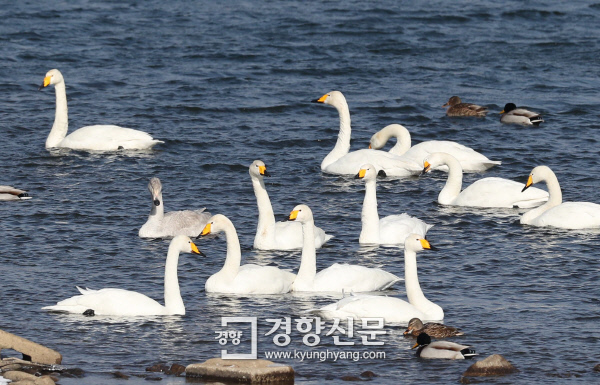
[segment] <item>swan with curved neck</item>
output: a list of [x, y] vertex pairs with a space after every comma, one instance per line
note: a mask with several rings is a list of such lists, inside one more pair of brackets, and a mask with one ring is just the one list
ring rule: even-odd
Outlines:
[[83, 127], [73, 132], [67, 136], [68, 128], [68, 113], [66, 93], [66, 88], [63, 76], [60, 71], [56, 69], [48, 71], [40, 88], [41, 89], [51, 85], [55, 85], [56, 103], [55, 120], [49, 135], [46, 141], [46, 148], [68, 148], [77, 150], [96, 151], [116, 151], [122, 149], [126, 150], [131, 149], [147, 149], [151, 148], [158, 143], [163, 143], [162, 141], [153, 139], [150, 135], [142, 131], [111, 125], [96, 125]]
[[[276, 222], [275, 217], [269, 197], [265, 187], [264, 178], [270, 176], [264, 163], [260, 160], [256, 160], [249, 166], [249, 172], [257, 202], [259, 212], [257, 230], [254, 240], [254, 248], [265, 250], [284, 250], [297, 249], [302, 247], [303, 241], [301, 227], [300, 223], [286, 221], [282, 222]], [[333, 237], [320, 228], [315, 226], [315, 245], [318, 249], [326, 242]]]
[[290, 214], [289, 220], [302, 222], [302, 228], [304, 243], [302, 250], [300, 267], [292, 286], [292, 291], [313, 292], [359, 292], [385, 290], [400, 280], [400, 278], [381, 269], [345, 264], [335, 264], [317, 273], [316, 268], [316, 251], [313, 240], [314, 236], [314, 223], [311, 209], [305, 205], [297, 205]]
[[444, 313], [442, 308], [425, 297], [420, 286], [417, 271], [416, 253], [425, 249], [432, 249], [430, 243], [418, 234], [410, 234], [405, 241], [404, 259], [405, 263], [405, 284], [408, 301], [393, 297], [369, 295], [362, 295], [350, 296], [320, 309], [311, 310], [311, 313], [327, 318], [337, 318], [352, 317], [358, 319], [368, 317], [383, 317], [386, 322], [399, 323], [406, 323], [415, 317], [428, 321], [436, 321], [443, 320]]
[[164, 213], [164, 202], [162, 196], [162, 185], [159, 178], [154, 177], [149, 181], [148, 188], [152, 196], [152, 205], [151, 212], [146, 223], [140, 229], [138, 235], [143, 238], [169, 238], [178, 235], [186, 235], [191, 237], [195, 237], [201, 232], [211, 216], [212, 215], [204, 210], [206, 209], [177, 211]]
[[336, 145], [324, 159], [321, 164], [321, 170], [326, 173], [341, 175], [354, 175], [359, 167], [364, 164], [369, 163], [375, 166], [378, 171], [383, 170], [388, 176], [403, 177], [414, 175], [418, 175], [420, 171], [419, 163], [407, 161], [399, 157], [384, 151], [365, 149], [349, 152], [350, 148], [351, 133], [350, 114], [347, 102], [343, 94], [338, 91], [332, 91], [313, 101], [312, 102], [330, 105], [336, 108], [339, 114], [340, 122], [340, 128]]
[[290, 272], [271, 266], [261, 266], [253, 264], [241, 265], [241, 250], [238, 235], [232, 222], [225, 215], [217, 214], [210, 218], [201, 235], [224, 232], [227, 244], [227, 252], [225, 262], [222, 269], [208, 278], [205, 285], [206, 292], [232, 294], [279, 294], [289, 292], [296, 275]]
[[[371, 137], [370, 144], [370, 148], [380, 150], [392, 138], [396, 138], [396, 143], [389, 151], [389, 153], [399, 156], [408, 161], [414, 162], [421, 164], [424, 158], [434, 152], [443, 152], [451, 154], [459, 161], [464, 172], [479, 172], [484, 171], [496, 165], [500, 165], [501, 161], [492, 161], [482, 154], [470, 148], [456, 142], [450, 141], [427, 141], [419, 143], [411, 147], [411, 136], [408, 130], [403, 126], [399, 124], [392, 124], [385, 127]], [[438, 166], [436, 169], [448, 172], [447, 166]]]
[[432, 226], [427, 224], [418, 218], [412, 217], [405, 213], [398, 215], [387, 216], [380, 219], [378, 214], [376, 192], [376, 184], [377, 172], [373, 165], [368, 164], [362, 166], [355, 178], [365, 180], [365, 195], [361, 217], [362, 227], [359, 239], [359, 244], [373, 244], [402, 245], [409, 234], [416, 233], [423, 237]]
[[177, 273], [178, 260], [180, 252], [202, 254], [188, 236], [179, 235], [170, 242], [165, 265], [164, 296], [164, 306], [152, 299], [140, 293], [121, 289], [110, 288], [95, 290], [78, 288], [81, 294], [59, 302], [55, 305], [41, 308], [52, 311], [82, 314], [108, 315], [127, 316], [172, 315], [185, 315], [185, 307], [180, 292]]
[[600, 205], [589, 202], [562, 202], [562, 192], [557, 178], [553, 171], [547, 166], [537, 166], [531, 172], [523, 191], [530, 189], [533, 184], [540, 182], [545, 182], [549, 192], [549, 198], [547, 202], [541, 206], [524, 213], [519, 223], [537, 226], [549, 226], [568, 229], [576, 229], [595, 228], [600, 227]]
[[429, 172], [433, 168], [440, 165], [445, 165], [449, 167], [448, 177], [446, 183], [438, 196], [438, 204], [471, 207], [486, 207], [509, 208], [518, 207], [525, 208], [537, 206], [548, 200], [548, 193], [539, 189], [531, 190], [526, 193], [520, 193], [525, 185], [508, 179], [493, 177], [484, 178], [476, 181], [462, 191], [462, 168], [458, 160], [448, 153], [434, 153], [425, 158], [423, 173]]

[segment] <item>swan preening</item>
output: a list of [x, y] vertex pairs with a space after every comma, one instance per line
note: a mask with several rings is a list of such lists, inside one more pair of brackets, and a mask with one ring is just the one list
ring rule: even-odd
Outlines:
[[[249, 172], [257, 202], [258, 210], [259, 214], [256, 234], [254, 240], [254, 248], [265, 250], [285, 250], [302, 248], [303, 243], [302, 231], [300, 223], [285, 221], [276, 222], [270, 199], [265, 187], [264, 176], [270, 177], [266, 165], [261, 160], [256, 160], [249, 166]], [[315, 238], [315, 246], [318, 248], [334, 236], [326, 234], [321, 228], [315, 226], [314, 230]]]
[[376, 167], [378, 172], [382, 169], [388, 176], [405, 177], [413, 175], [417, 175], [421, 172], [420, 163], [415, 165], [415, 162], [407, 161], [395, 155], [384, 151], [368, 149], [364, 149], [350, 152], [351, 128], [350, 115], [348, 105], [344, 96], [340, 91], [331, 91], [320, 98], [312, 101], [318, 103], [322, 103], [334, 106], [338, 110], [340, 121], [340, 128], [337, 141], [335, 147], [324, 159], [321, 164], [321, 170], [326, 173], [341, 175], [355, 175], [360, 166], [367, 163], [371, 164]]
[[[411, 136], [409, 131], [403, 126], [399, 124], [390, 124], [382, 129], [371, 137], [370, 143], [370, 147], [374, 149], [382, 149], [390, 138], [396, 138], [396, 143], [388, 152], [399, 156], [407, 161], [414, 162], [420, 166], [425, 158], [432, 153], [437, 152], [443, 152], [448, 153], [455, 157], [459, 162], [464, 172], [480, 172], [502, 163], [499, 161], [492, 161], [482, 154], [470, 148], [456, 142], [450, 141], [427, 141], [419, 143], [411, 147]], [[436, 169], [448, 172], [448, 166], [440, 165]]]
[[152, 196], [152, 209], [147, 221], [139, 230], [139, 236], [143, 238], [170, 238], [179, 235], [186, 235], [190, 237], [196, 237], [201, 232], [211, 216], [212, 215], [204, 210], [206, 209], [177, 211], [165, 213], [162, 195], [162, 185], [159, 178], [153, 177], [148, 184], [148, 188]]
[[357, 265], [335, 264], [316, 273], [316, 250], [314, 244], [314, 221], [311, 209], [305, 205], [298, 205], [290, 212], [289, 220], [301, 222], [304, 241], [302, 251], [300, 267], [292, 286], [292, 291], [313, 292], [363, 292], [383, 290], [388, 288], [402, 279], [379, 268], [369, 268]]
[[89, 314], [115, 316], [140, 316], [163, 315], [185, 315], [185, 307], [180, 292], [177, 273], [178, 260], [180, 252], [202, 254], [188, 236], [180, 235], [172, 239], [169, 246], [165, 266], [164, 293], [164, 306], [152, 299], [140, 293], [123, 289], [109, 288], [96, 290], [77, 288], [81, 294], [61, 301], [55, 305], [43, 307], [44, 310], [81, 314], [85, 312]]
[[225, 215], [217, 214], [210, 218], [201, 235], [215, 234], [221, 232], [225, 233], [227, 248], [225, 263], [222, 269], [208, 278], [205, 285], [206, 292], [213, 293], [236, 294], [280, 294], [289, 292], [296, 275], [290, 272], [271, 266], [261, 266], [253, 264], [241, 265], [241, 250], [238, 235], [232, 222]]
[[476, 352], [467, 345], [463, 345], [448, 341], [439, 341], [431, 342], [431, 337], [426, 333], [421, 333], [417, 338], [416, 344], [411, 349], [418, 348], [415, 355], [418, 357], [428, 359], [460, 359], [471, 358], [476, 355]]
[[596, 228], [600, 227], [600, 205], [588, 202], [568, 202], [562, 203], [562, 192], [557, 178], [553, 171], [547, 166], [537, 166], [531, 172], [523, 191], [530, 189], [533, 184], [540, 182], [545, 182], [549, 192], [549, 200], [544, 204], [523, 214], [519, 223], [536, 226], [549, 226], [567, 229], [575, 229]]
[[503, 123], [511, 124], [532, 125], [538, 126], [544, 121], [541, 115], [535, 112], [530, 111], [523, 108], [517, 108], [514, 103], [507, 103], [504, 108], [500, 113], [502, 115], [500, 121]]
[[11, 186], [0, 185], [0, 201], [23, 200], [32, 199], [25, 190], [17, 189]]
[[362, 227], [359, 239], [360, 244], [402, 245], [409, 234], [416, 233], [423, 237], [432, 226], [427, 224], [418, 218], [412, 217], [405, 213], [398, 215], [391, 215], [380, 219], [378, 214], [376, 192], [376, 184], [377, 172], [374, 166], [368, 164], [362, 166], [355, 178], [365, 180], [365, 195], [361, 217]]
[[90, 151], [111, 151], [136, 149], [138, 150], [151, 148], [158, 143], [163, 143], [162, 141], [153, 139], [150, 135], [142, 131], [111, 125], [96, 125], [83, 127], [73, 132], [67, 136], [68, 128], [68, 113], [65, 82], [60, 70], [55, 69], [48, 71], [40, 88], [41, 89], [51, 85], [55, 85], [56, 101], [56, 105], [55, 120], [46, 142], [46, 148], [52, 148], [56, 147]]
[[488, 108], [476, 104], [470, 103], [463, 103], [459, 96], [453, 96], [441, 107], [448, 107], [446, 114], [447, 116], [456, 117], [485, 117], [488, 111]]
[[438, 305], [430, 301], [424, 296], [419, 283], [417, 272], [416, 252], [426, 249], [431, 249], [431, 246], [427, 240], [417, 234], [411, 234], [406, 238], [404, 255], [405, 265], [405, 280], [406, 292], [409, 302], [393, 297], [370, 295], [353, 295], [319, 309], [310, 310], [311, 313], [328, 319], [351, 317], [357, 319], [369, 317], [383, 317], [387, 323], [406, 323], [415, 317], [428, 321], [439, 321], [444, 319], [443, 309]]
[[445, 185], [438, 196], [438, 204], [471, 207], [486, 207], [511, 208], [515, 207], [528, 208], [537, 206], [548, 200], [548, 192], [538, 189], [531, 189], [525, 193], [521, 193], [525, 185], [508, 179], [493, 177], [484, 178], [476, 181], [461, 191], [462, 185], [462, 169], [459, 162], [452, 155], [444, 153], [434, 153], [425, 158], [423, 173], [427, 172], [437, 166], [444, 164], [449, 167], [448, 177]]

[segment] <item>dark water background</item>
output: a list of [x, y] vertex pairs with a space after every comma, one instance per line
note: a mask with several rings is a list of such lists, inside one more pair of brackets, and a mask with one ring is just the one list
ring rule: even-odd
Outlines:
[[[88, 376], [77, 380], [62, 379], [60, 383], [122, 383], [106, 373], [142, 374], [145, 367], [157, 362], [189, 364], [221, 355], [215, 338], [222, 316], [258, 316], [259, 331], [268, 332], [266, 318], [299, 317], [304, 310], [329, 303], [337, 298], [287, 295], [255, 298], [206, 295], [204, 281], [221, 267], [225, 252], [224, 238], [197, 241], [209, 258], [184, 255], [179, 264], [181, 290], [187, 309], [187, 316], [128, 320], [49, 314], [39, 308], [76, 294], [75, 285], [94, 288], [119, 287], [142, 292], [162, 302], [164, 262], [168, 241], [138, 239], [137, 233], [152, 206], [146, 184], [153, 175], [162, 179], [167, 210], [207, 207], [213, 213], [225, 213], [237, 227], [246, 261], [297, 269], [300, 252], [257, 252], [251, 249], [257, 213], [247, 167], [256, 158], [266, 162], [273, 176], [266, 184], [279, 220], [300, 202], [311, 206], [320, 226], [336, 236], [318, 255], [319, 269], [338, 261], [377, 266], [403, 276], [403, 251], [392, 248], [361, 248], [357, 243], [364, 186], [355, 180], [321, 174], [319, 163], [335, 144], [339, 120], [333, 108], [308, 103], [332, 89], [346, 94], [353, 120], [353, 149], [364, 148], [373, 133], [389, 123], [401, 123], [410, 129], [414, 142], [438, 139], [458, 141], [504, 163], [482, 175], [466, 175], [465, 185], [482, 176], [500, 176], [524, 182], [532, 167], [545, 163], [557, 173], [565, 200], [600, 202], [598, 147], [600, 120], [600, 3], [581, 1], [478, 1], [362, 2], [242, 1], [192, 2], [176, 1], [71, 1], [67, 2], [5, 1], [0, 9], [0, 74], [3, 91], [0, 99], [1, 183], [27, 189], [34, 198], [26, 202], [0, 204], [0, 327], [55, 348], [63, 354], [65, 366], [82, 368]], [[379, 214], [386, 215], [405, 211], [435, 225], [427, 237], [441, 250], [419, 256], [420, 281], [426, 295], [445, 309], [445, 323], [461, 327], [467, 334], [458, 341], [474, 346], [482, 356], [501, 353], [521, 370], [518, 374], [485, 383], [596, 383], [599, 375], [591, 370], [600, 360], [598, 231], [580, 232], [522, 227], [518, 222], [519, 211], [442, 208], [434, 203], [446, 174], [378, 183]], [[400, 327], [389, 327], [385, 341], [386, 360], [282, 362], [295, 366], [297, 383], [344, 383], [340, 377], [370, 370], [378, 374], [375, 383], [456, 383], [471, 362], [423, 361], [416, 359]], [[36, 91], [48, 69], [59, 68], [66, 79], [71, 130], [90, 124], [114, 124], [144, 130], [167, 142], [146, 153], [100, 155], [43, 149], [54, 117], [54, 90]], [[543, 113], [546, 121], [540, 128], [500, 125], [498, 113], [508, 101]], [[441, 106], [452, 94], [491, 108], [486, 119], [447, 119]], [[276, 349], [269, 337], [260, 337], [259, 352]], [[296, 331], [289, 349], [306, 349]], [[167, 376], [162, 384], [182, 384], [186, 380]], [[388, 294], [404, 297], [402, 284]], [[318, 349], [336, 349], [328, 339]], [[357, 337], [355, 351], [367, 350]]]

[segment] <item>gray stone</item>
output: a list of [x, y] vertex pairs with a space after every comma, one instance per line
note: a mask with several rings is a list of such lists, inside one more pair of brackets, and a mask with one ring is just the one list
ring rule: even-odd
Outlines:
[[49, 376], [40, 376], [42, 377], [38, 377], [34, 382], [35, 385], [55, 385], [55, 383], [51, 377]]
[[18, 371], [8, 371], [4, 373], [3, 372], [2, 376], [7, 379], [12, 381], [15, 382], [23, 380], [29, 380], [34, 381], [38, 378], [37, 377], [31, 374], [26, 373]]
[[26, 339], [4, 331], [0, 329], [0, 351], [3, 349], [11, 349], [19, 352], [23, 354], [25, 359], [29, 359], [33, 362], [47, 364], [60, 364], [62, 361], [62, 355], [59, 353], [42, 345], [38, 344]]
[[500, 376], [518, 372], [518, 370], [507, 360], [502, 355], [495, 354], [486, 358], [471, 365], [463, 374], [463, 376]]
[[294, 384], [294, 371], [292, 367], [287, 365], [277, 364], [267, 360], [258, 359], [256, 360], [224, 360], [220, 358], [213, 358], [199, 364], [191, 364], [186, 367], [186, 377], [199, 377], [207, 379], [230, 381], [255, 384], [262, 383]]

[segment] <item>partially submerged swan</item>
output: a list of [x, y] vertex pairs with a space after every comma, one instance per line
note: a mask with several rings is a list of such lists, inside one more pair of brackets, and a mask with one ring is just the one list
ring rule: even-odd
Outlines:
[[0, 201], [23, 200], [32, 199], [25, 190], [17, 189], [11, 186], [0, 185]]
[[96, 290], [77, 288], [81, 294], [61, 301], [54, 305], [41, 308], [50, 311], [95, 315], [129, 316], [174, 315], [185, 315], [185, 307], [180, 292], [177, 274], [177, 267], [180, 252], [202, 254], [188, 236], [181, 235], [173, 238], [169, 246], [165, 267], [164, 296], [165, 302], [164, 306], [152, 299], [140, 293], [123, 289], [109, 288]]
[[73, 132], [67, 136], [68, 128], [68, 114], [66, 93], [66, 89], [64, 79], [60, 71], [56, 69], [48, 71], [40, 88], [41, 89], [51, 85], [55, 85], [56, 101], [56, 105], [55, 120], [46, 142], [46, 148], [68, 148], [76, 150], [97, 151], [116, 151], [122, 149], [126, 150], [133, 149], [147, 149], [151, 148], [158, 143], [163, 143], [162, 141], [153, 139], [150, 135], [142, 131], [111, 125], [96, 125], [83, 127]]
[[148, 184], [148, 188], [152, 196], [152, 209], [147, 221], [139, 230], [139, 236], [143, 238], [170, 238], [179, 235], [186, 235], [190, 237], [195, 237], [199, 235], [212, 215], [203, 208], [198, 210], [189, 210], [169, 212], [164, 213], [164, 204], [162, 196], [162, 185], [159, 178], [153, 177]]

